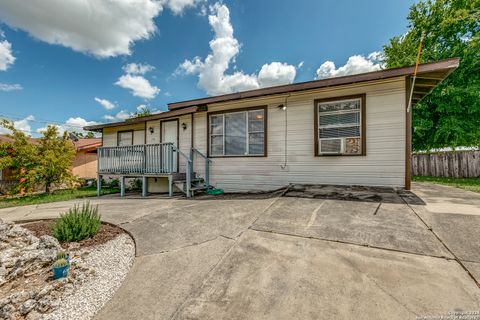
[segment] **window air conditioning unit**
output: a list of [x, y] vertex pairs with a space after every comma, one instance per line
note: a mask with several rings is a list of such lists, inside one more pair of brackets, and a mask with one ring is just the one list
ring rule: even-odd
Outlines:
[[333, 139], [321, 139], [320, 142], [320, 153], [327, 154], [340, 154], [344, 153], [345, 145], [345, 139], [343, 138], [337, 138]]

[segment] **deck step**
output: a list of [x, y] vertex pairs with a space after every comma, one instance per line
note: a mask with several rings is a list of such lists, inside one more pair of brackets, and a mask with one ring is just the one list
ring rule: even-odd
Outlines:
[[[191, 182], [192, 183], [198, 182], [202, 182], [205, 180], [202, 178], [194, 178], [196, 179], [192, 179]], [[187, 181], [183, 179], [181, 180], [175, 180], [172, 182], [177, 183], [186, 183]]]

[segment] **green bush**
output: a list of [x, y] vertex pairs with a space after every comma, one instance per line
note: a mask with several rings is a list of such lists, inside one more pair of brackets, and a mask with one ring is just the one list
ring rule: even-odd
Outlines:
[[80, 241], [94, 236], [100, 228], [101, 224], [101, 218], [98, 212], [98, 206], [91, 206], [89, 201], [81, 206], [75, 204], [66, 214], [61, 214], [59, 219], [56, 220], [53, 229], [53, 236], [58, 240], [71, 242]]

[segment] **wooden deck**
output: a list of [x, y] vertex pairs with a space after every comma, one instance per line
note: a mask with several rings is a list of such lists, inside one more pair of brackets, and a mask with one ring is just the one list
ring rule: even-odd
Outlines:
[[174, 153], [174, 147], [172, 143], [164, 143], [160, 144], [151, 144], [113, 147], [103, 147], [97, 149], [98, 165], [98, 174], [110, 174], [135, 176], [144, 175], [157, 176], [162, 175], [167, 176], [172, 173], [177, 172], [177, 168], [176, 153]]

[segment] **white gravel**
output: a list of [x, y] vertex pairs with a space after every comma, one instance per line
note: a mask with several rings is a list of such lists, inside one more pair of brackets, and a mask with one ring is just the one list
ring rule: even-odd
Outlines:
[[51, 313], [44, 315], [42, 319], [54, 320], [61, 319], [75, 319], [77, 320], [90, 319], [110, 300], [123, 281], [133, 263], [135, 253], [134, 242], [128, 235], [121, 235], [102, 245], [90, 248], [80, 250], [80, 252], [89, 252], [87, 256], [83, 256], [83, 264], [96, 272], [92, 275], [88, 276], [86, 281], [77, 288], [72, 294], [62, 297], [60, 307]]

